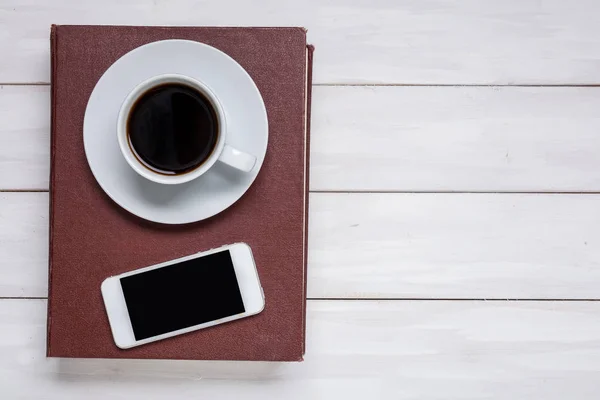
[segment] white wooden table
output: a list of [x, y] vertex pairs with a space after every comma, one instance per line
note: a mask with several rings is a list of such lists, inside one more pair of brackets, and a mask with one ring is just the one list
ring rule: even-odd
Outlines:
[[[122, 0], [0, 0], [0, 399], [238, 399], [451, 399], [597, 399], [600, 394], [600, 89], [600, 4], [595, 0], [301, 0], [261, 1]], [[45, 359], [46, 329], [49, 131], [49, 24], [93, 24], [305, 26], [316, 49], [312, 150], [307, 351], [305, 363], [295, 364]]]

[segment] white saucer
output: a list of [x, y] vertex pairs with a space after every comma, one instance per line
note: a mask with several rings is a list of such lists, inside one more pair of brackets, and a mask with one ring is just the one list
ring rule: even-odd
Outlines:
[[[167, 40], [147, 44], [128, 53], [115, 62], [104, 74], [95, 86], [87, 105], [84, 121], [84, 142], [85, 152], [92, 172], [102, 189], [119, 205], [133, 214], [151, 221], [168, 224], [181, 224], [199, 221], [215, 215], [232, 205], [248, 190], [258, 174], [266, 153], [268, 138], [268, 120], [263, 100], [253, 80], [237, 62], [224, 53], [210, 46], [188, 40]], [[117, 117], [121, 104], [129, 92], [141, 82], [153, 76], [167, 73], [174, 73], [186, 75], [201, 81], [210, 87], [222, 103], [228, 123], [228, 144], [258, 157], [254, 169], [248, 173], [239, 172], [228, 166], [218, 162], [204, 175], [188, 183], [176, 185], [163, 185], [152, 182], [140, 176], [128, 165], [120, 151], [116, 135]]]

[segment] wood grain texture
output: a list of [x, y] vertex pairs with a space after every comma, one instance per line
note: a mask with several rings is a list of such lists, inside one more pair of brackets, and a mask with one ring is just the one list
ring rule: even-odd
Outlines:
[[[600, 88], [484, 87], [314, 87], [311, 156], [311, 191], [504, 191], [573, 192], [600, 191], [600, 158], [596, 149], [600, 148]], [[4, 138], [0, 151], [0, 190], [48, 189], [49, 165], [49, 88], [30, 86], [2, 86], [0, 90], [0, 137]]]
[[[308, 296], [312, 298], [366, 298], [599, 299], [600, 275], [600, 253], [598, 242], [600, 235], [600, 195], [429, 194], [328, 194], [313, 193], [310, 198]], [[48, 193], [2, 193], [0, 199], [0, 297], [44, 297], [47, 293], [47, 230]]]
[[48, 190], [50, 155], [50, 104], [49, 87], [25, 86], [0, 86], [0, 137], [2, 141], [0, 148], [0, 189], [43, 189]]
[[600, 191], [600, 158], [596, 149], [600, 148], [600, 88], [583, 88], [419, 87], [338, 87], [334, 88], [317, 88], [314, 95], [313, 120], [314, 132], [311, 145], [311, 190], [410, 191]]
[[157, 0], [82, 2], [78, 0], [56, 0], [52, 2], [5, 0], [0, 4], [0, 53], [11, 56], [0, 58], [0, 82], [49, 82], [49, 24], [202, 25], [255, 26], [306, 26], [310, 40], [317, 48], [315, 83], [511, 84], [600, 83], [600, 28], [596, 18], [600, 5], [596, 0], [579, 0], [568, 2], [557, 0], [465, 0], [411, 0], [399, 2], [394, 0], [308, 0], [300, 3], [294, 0], [277, 1], [263, 0], [253, 2], [186, 0], [165, 1]]
[[309, 245], [309, 294], [314, 297], [389, 298], [526, 298], [541, 299], [599, 298], [600, 270], [600, 254], [597, 241], [600, 236], [600, 195], [446, 194], [312, 194], [311, 201]]
[[0, 304], [0, 371], [0, 386], [3, 397], [13, 399], [148, 399], [171, 399], [175, 395], [180, 399], [282, 398], [291, 399], [338, 398], [349, 399], [482, 399], [594, 399], [600, 389], [600, 302], [559, 303], [549, 302], [441, 302], [309, 301], [307, 317], [307, 354], [304, 363], [194, 362], [125, 360], [50, 359], [44, 358], [46, 305], [44, 300], [2, 300]]
[[48, 282], [48, 222], [49, 206], [47, 193], [0, 193], [0, 255], [0, 297], [46, 297]]

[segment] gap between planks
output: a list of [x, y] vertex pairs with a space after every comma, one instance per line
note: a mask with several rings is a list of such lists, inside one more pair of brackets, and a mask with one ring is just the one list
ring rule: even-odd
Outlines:
[[[587, 88], [585, 87], [594, 88], [600, 87], [600, 83], [581, 84], [573, 83], [549, 84], [472, 84], [450, 83], [441, 84], [425, 83], [339, 83], [314, 83], [312, 87], [476, 87], [488, 88], [499, 87], [521, 87], [525, 88], [532, 87], [545, 88], [543, 87], [554, 88]], [[9, 82], [1, 83], [0, 81], [0, 87], [5, 86], [50, 86], [50, 82]]]
[[[391, 190], [309, 190], [309, 193], [320, 194], [488, 194], [511, 195], [600, 195], [600, 191], [413, 191]], [[48, 193], [49, 189], [0, 189], [0, 193]]]
[[[583, 299], [578, 299], [566, 298], [562, 299], [532, 298], [349, 298], [333, 297], [329, 298], [325, 297], [308, 297], [307, 301], [370, 301], [382, 302], [401, 301], [412, 302], [416, 301], [431, 302], [446, 302], [450, 301], [457, 302], [600, 302], [600, 299], [595, 298]], [[13, 296], [0, 297], [0, 301], [5, 300], [47, 300], [49, 297], [23, 296], [25, 297]]]

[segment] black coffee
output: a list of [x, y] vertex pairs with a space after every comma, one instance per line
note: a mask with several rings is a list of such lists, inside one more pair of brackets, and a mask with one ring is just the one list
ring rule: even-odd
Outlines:
[[219, 131], [217, 115], [209, 100], [201, 93], [195, 89], [183, 84], [173, 84], [169, 83], [154, 87], [141, 95], [131, 109], [127, 123], [127, 130], [130, 144], [138, 157], [147, 167], [160, 173], [171, 174], [180, 174], [188, 172], [200, 165], [210, 156], [217, 142]]

